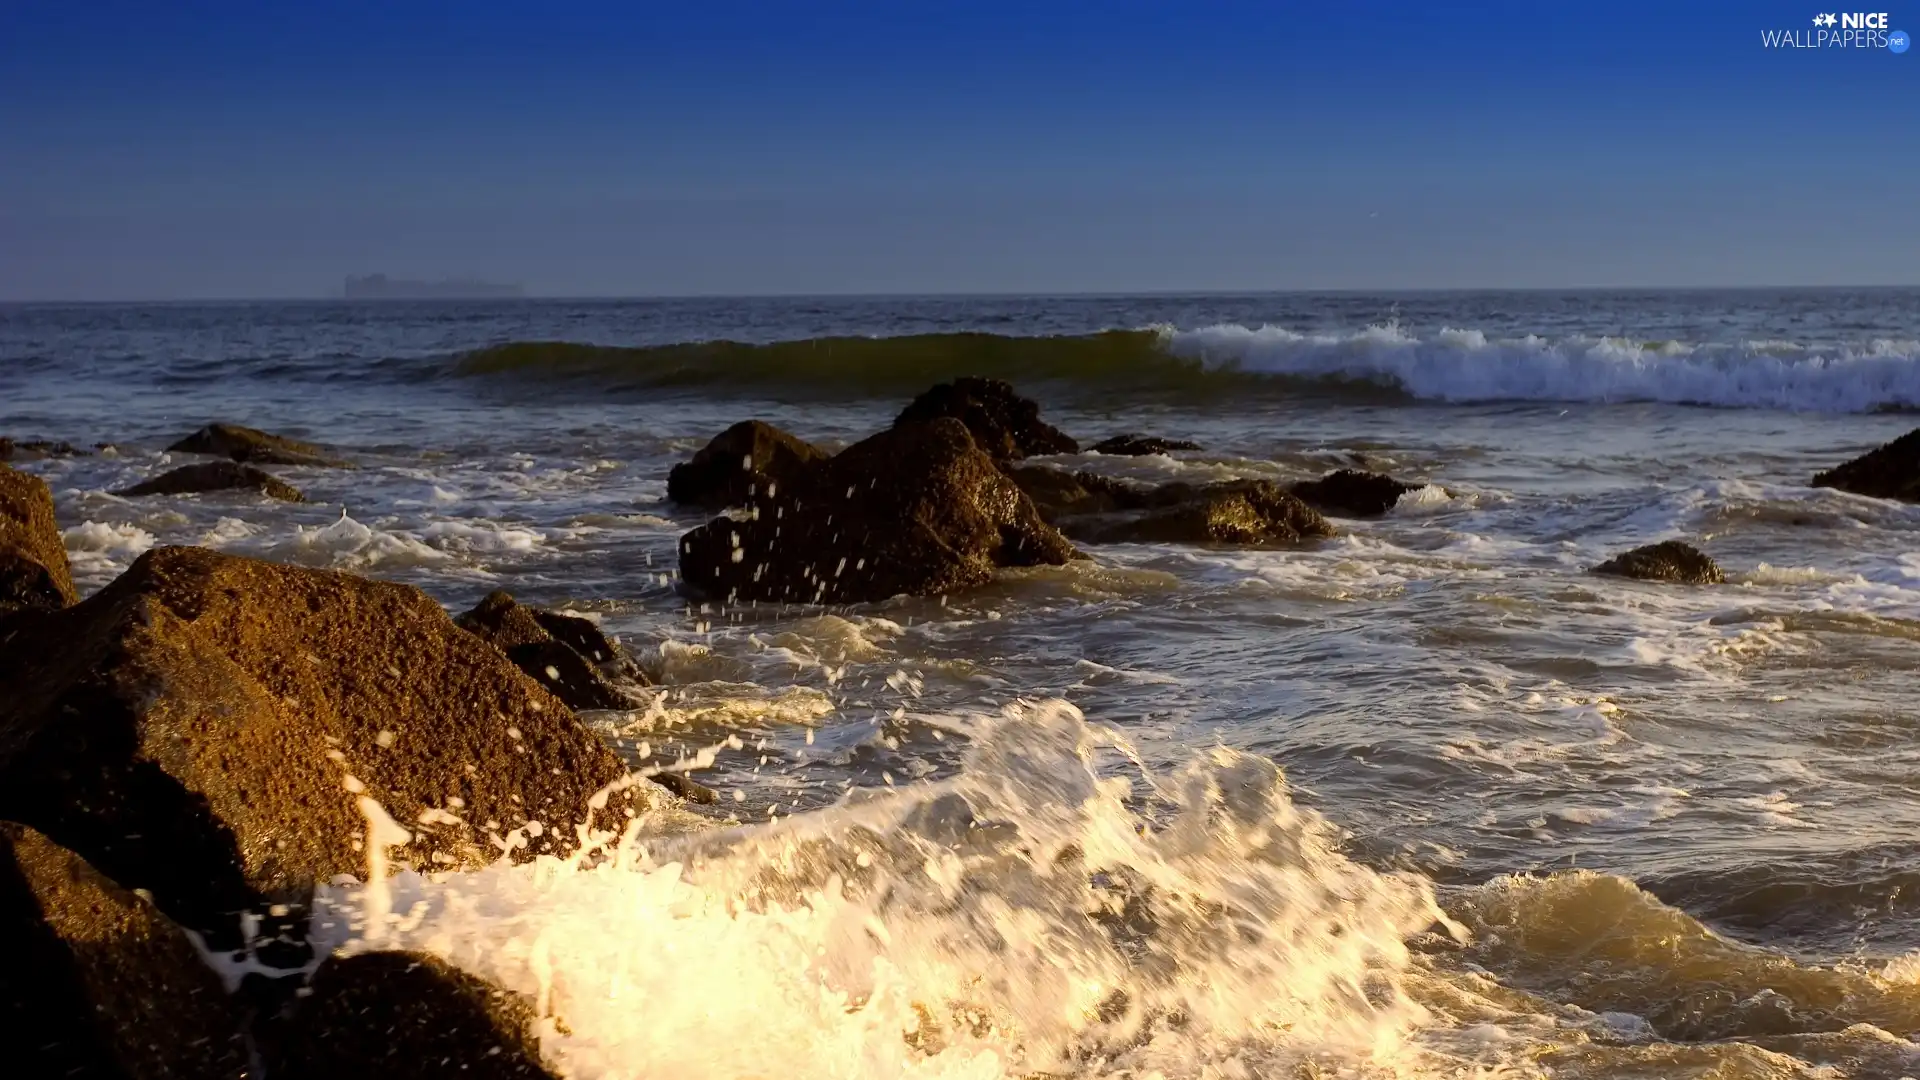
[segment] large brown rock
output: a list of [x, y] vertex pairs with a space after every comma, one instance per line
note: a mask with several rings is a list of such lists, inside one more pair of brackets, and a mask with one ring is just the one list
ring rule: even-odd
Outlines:
[[1642, 580], [1689, 584], [1721, 584], [1724, 580], [1722, 570], [1713, 559], [1686, 543], [1671, 540], [1630, 550], [1593, 568], [1594, 573]]
[[1403, 494], [1419, 489], [1420, 485], [1404, 482], [1387, 475], [1351, 469], [1340, 469], [1316, 480], [1297, 483], [1290, 488], [1291, 493], [1309, 505], [1324, 512], [1357, 517], [1378, 517], [1391, 510]]
[[958, 420], [942, 418], [925, 423], [905, 424], [862, 441], [805, 473], [799, 482], [781, 485], [777, 495], [756, 497], [747, 508], [688, 533], [682, 538], [680, 564], [686, 583], [727, 602], [852, 603], [879, 600], [902, 594], [940, 595], [987, 583], [999, 567], [1064, 563], [1075, 555], [1070, 544], [1040, 518], [1028, 498], [998, 470]]
[[533, 1009], [525, 999], [424, 953], [373, 952], [328, 960], [317, 970], [309, 993], [290, 1022], [270, 1076], [276, 1080], [546, 1080], [558, 1076], [541, 1062]]
[[55, 610], [74, 603], [76, 596], [64, 543], [56, 523], [51, 493], [46, 484], [37, 477], [0, 465], [0, 617], [17, 610]]
[[793, 479], [815, 463], [827, 459], [828, 453], [760, 420], [739, 422], [715, 437], [690, 460], [674, 466], [668, 476], [668, 496], [674, 502], [716, 509], [745, 504], [756, 491], [763, 492], [784, 480]]
[[115, 493], [124, 497], [182, 494], [227, 490], [253, 490], [277, 500], [292, 502], [305, 502], [302, 493], [291, 485], [259, 469], [232, 461], [215, 461], [179, 467]]
[[1147, 493], [1145, 513], [1134, 515], [1090, 515], [1063, 519], [1060, 526], [1069, 537], [1090, 543], [1198, 543], [1249, 546], [1290, 546], [1335, 535], [1335, 530], [1319, 513], [1294, 496], [1265, 480], [1238, 480], [1202, 486], [1169, 483]]
[[496, 590], [456, 620], [457, 624], [497, 648], [518, 667], [574, 709], [630, 709], [637, 702], [620, 688], [622, 683], [643, 687], [649, 680], [590, 620], [523, 606], [504, 590]]
[[1916, 429], [1868, 453], [1814, 476], [1812, 486], [1835, 488], [1867, 496], [1920, 503], [1920, 429]]
[[[270, 909], [267, 930], [297, 938], [313, 884], [340, 874], [365, 875], [363, 792], [414, 834], [395, 859], [418, 866], [473, 866], [499, 857], [494, 837], [525, 826], [530, 836], [520, 855], [567, 850], [595, 792], [628, 776], [620, 761], [557, 700], [485, 643], [455, 626], [438, 604], [412, 587], [184, 548], [159, 548], [144, 555], [121, 577], [79, 606], [38, 617], [29, 628], [0, 624], [0, 815], [39, 828], [125, 886], [150, 890], [163, 910], [222, 949], [239, 946], [237, 913]], [[638, 808], [639, 792], [622, 790], [591, 815], [596, 825], [614, 829]]]
[[1079, 515], [1107, 513], [1128, 509], [1145, 509], [1151, 497], [1153, 488], [1084, 471], [1072, 473], [1042, 465], [1003, 465], [1003, 471], [1029, 497], [1044, 520], [1057, 525], [1064, 519]]
[[321, 448], [311, 444], [237, 425], [214, 422], [183, 438], [167, 448], [169, 452], [211, 455], [249, 464], [273, 464], [341, 467], [347, 463], [329, 457]]
[[25, 826], [0, 821], [0, 1056], [0, 1074], [18, 1077], [91, 1077], [133, 1080], [214, 1080], [246, 1076], [248, 1061], [235, 1004], [185, 934], [145, 900], [114, 884], [78, 856]]
[[895, 426], [910, 425], [944, 417], [958, 419], [970, 431], [980, 449], [997, 460], [1013, 460], [1035, 455], [1078, 452], [1078, 441], [1040, 420], [1038, 404], [1017, 394], [1007, 382], [992, 379], [965, 377], [934, 386], [914, 399], [896, 418]]

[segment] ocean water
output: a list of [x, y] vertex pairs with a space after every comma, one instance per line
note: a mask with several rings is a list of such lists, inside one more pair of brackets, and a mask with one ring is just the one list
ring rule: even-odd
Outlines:
[[[329, 941], [423, 947], [534, 995], [551, 1018], [542, 1048], [574, 1076], [1330, 1077], [1334, 1076], [1895, 1077], [1920, 1074], [1920, 508], [1807, 487], [1812, 474], [1920, 425], [1920, 290], [1801, 291], [0, 306], [0, 435], [114, 444], [112, 452], [23, 463], [52, 485], [78, 581], [97, 589], [152, 545], [182, 543], [407, 581], [460, 611], [494, 588], [596, 618], [662, 680], [651, 708], [586, 717], [639, 767], [694, 758], [722, 797], [707, 831], [627, 837], [616, 860], [585, 873], [531, 866], [333, 889], [320, 917]], [[849, 607], [730, 610], [683, 594], [674, 579], [676, 538], [705, 518], [664, 502], [666, 471], [731, 422], [756, 416], [832, 448], [881, 428], [916, 391], [957, 373], [1007, 377], [1083, 443], [1126, 431], [1196, 440], [1205, 450], [1145, 458], [1061, 457], [1057, 464], [1147, 480], [1300, 479], [1354, 464], [1430, 484], [1378, 521], [1338, 521], [1340, 537], [1296, 551], [1110, 545], [1071, 567], [1012, 572], [977, 593]], [[360, 469], [277, 469], [312, 501], [290, 506], [239, 493], [131, 501], [108, 493], [174, 465], [162, 447], [211, 419], [241, 422], [338, 446]], [[1729, 584], [1688, 589], [1594, 577], [1586, 569], [1625, 547], [1683, 537], [1720, 560]]]

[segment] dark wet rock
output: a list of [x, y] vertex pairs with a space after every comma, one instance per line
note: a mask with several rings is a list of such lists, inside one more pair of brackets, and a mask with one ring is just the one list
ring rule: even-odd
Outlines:
[[967, 377], [934, 386], [914, 399], [895, 419], [896, 428], [947, 416], [959, 420], [969, 430], [979, 448], [996, 460], [1015, 460], [1029, 456], [1077, 452], [1079, 448], [1075, 439], [1040, 420], [1038, 404], [1017, 394], [1009, 384], [999, 380]]
[[56, 610], [74, 603], [76, 596], [63, 539], [56, 524], [51, 493], [46, 484], [37, 477], [0, 465], [0, 616], [19, 610]]
[[1070, 544], [1042, 520], [1022, 491], [1000, 471], [958, 420], [944, 417], [923, 423], [906, 423], [862, 441], [805, 473], [797, 483], [782, 484], [774, 497], [758, 496], [746, 507], [683, 536], [679, 563], [686, 583], [727, 602], [857, 603], [901, 595], [943, 595], [990, 582], [997, 568], [1064, 563], [1075, 555]]
[[1866, 496], [1920, 503], [1920, 429], [1916, 429], [1874, 450], [1815, 476], [1812, 481], [1812, 486], [1835, 488]]
[[1198, 444], [1184, 440], [1175, 440], [1132, 434], [1113, 436], [1090, 447], [1091, 452], [1119, 456], [1142, 456], [1168, 453], [1172, 451], [1196, 451], [1202, 449]]
[[1404, 493], [1420, 489], [1420, 485], [1403, 482], [1388, 475], [1351, 469], [1341, 469], [1316, 480], [1296, 483], [1290, 489], [1293, 494], [1309, 505], [1324, 512], [1356, 517], [1378, 517], [1390, 511]]
[[[340, 573], [277, 565], [189, 547], [149, 551], [118, 579], [78, 606], [38, 616], [29, 627], [0, 623], [0, 816], [38, 828], [125, 886], [149, 890], [162, 910], [221, 950], [239, 946], [236, 913], [286, 905], [266, 920], [267, 932], [292, 939], [270, 946], [276, 963], [301, 959], [304, 908], [317, 881], [366, 872], [364, 793], [414, 835], [393, 851], [396, 862], [427, 868], [482, 865], [499, 857], [492, 838], [535, 822], [516, 858], [565, 850], [575, 842], [575, 823], [590, 817], [595, 828], [617, 829], [645, 803], [619, 759], [558, 700], [485, 643], [455, 626], [439, 605], [415, 588]], [[610, 784], [620, 788], [591, 812], [591, 797]]]
[[1003, 470], [1029, 498], [1044, 519], [1051, 523], [1076, 515], [1107, 513], [1119, 510], [1145, 508], [1151, 489], [1146, 486], [1106, 477], [1083, 471], [1075, 473], [1040, 465], [1021, 466], [1004, 466]]
[[1060, 528], [1073, 539], [1091, 543], [1202, 543], [1259, 546], [1293, 545], [1335, 535], [1333, 527], [1319, 513], [1297, 498], [1266, 480], [1237, 480], [1201, 486], [1177, 483], [1144, 490], [1138, 497], [1146, 512], [1134, 515], [1095, 514], [1062, 519]]
[[19, 460], [37, 460], [60, 457], [87, 456], [88, 450], [76, 448], [71, 443], [40, 440], [18, 440], [0, 436], [0, 462]]
[[808, 467], [829, 457], [824, 451], [760, 420], [737, 423], [710, 441], [691, 460], [674, 466], [668, 476], [668, 496], [673, 502], [716, 509], [743, 504], [757, 492], [763, 492], [804, 472]]
[[1072, 474], [1042, 466], [1020, 466], [1006, 470], [1046, 518], [1072, 540], [1090, 543], [1214, 543], [1252, 545], [1290, 545], [1335, 535], [1333, 527], [1317, 512], [1297, 498], [1265, 480], [1236, 480], [1201, 486], [1182, 482], [1151, 486], [1082, 472]]
[[347, 463], [330, 457], [315, 445], [237, 425], [214, 423], [206, 426], [168, 447], [169, 452], [200, 454], [226, 458], [242, 463], [341, 467]]
[[115, 493], [124, 497], [183, 494], [227, 490], [253, 490], [274, 499], [290, 502], [304, 502], [304, 495], [291, 485], [259, 469], [232, 461], [215, 461], [180, 467]]
[[81, 858], [28, 827], [0, 821], [0, 1046], [4, 1046], [2, 1074], [19, 1077], [90, 1077], [137, 1080], [237, 1078], [246, 1075], [248, 1061], [236, 1009], [218, 978], [183, 932], [150, 903], [113, 883]]
[[424, 953], [371, 952], [327, 960], [316, 972], [308, 994], [291, 1020], [269, 1076], [276, 1080], [552, 1080], [558, 1076], [541, 1062], [534, 1010], [527, 999]]
[[1721, 584], [1724, 580], [1723, 572], [1713, 559], [1686, 543], [1670, 540], [1634, 549], [1594, 567], [1594, 573], [1644, 580], [1688, 584]]
[[574, 709], [630, 709], [637, 703], [619, 688], [621, 682], [644, 687], [647, 677], [589, 620], [522, 606], [508, 592], [496, 590], [456, 620], [458, 625], [498, 648], [510, 661]]
[[689, 802], [704, 805], [712, 805], [718, 802], [718, 795], [714, 790], [694, 780], [680, 772], [655, 773], [649, 778], [662, 787]]

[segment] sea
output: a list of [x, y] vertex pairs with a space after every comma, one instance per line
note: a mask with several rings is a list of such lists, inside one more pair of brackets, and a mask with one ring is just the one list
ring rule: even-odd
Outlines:
[[[0, 435], [108, 448], [17, 464], [49, 482], [81, 590], [97, 589], [155, 545], [181, 544], [411, 583], [458, 613], [492, 590], [596, 619], [658, 680], [646, 708], [583, 716], [637, 767], [692, 767], [720, 802], [590, 868], [532, 864], [329, 886], [332, 944], [423, 948], [531, 996], [543, 1015], [543, 1053], [572, 1078], [1920, 1077], [1920, 507], [1809, 486], [1813, 475], [1920, 425], [1920, 289], [99, 304], [0, 306]], [[1204, 449], [1144, 457], [1058, 456], [1040, 462], [1150, 482], [1304, 478], [1356, 466], [1422, 484], [1380, 520], [1336, 519], [1339, 536], [1295, 549], [1101, 545], [1070, 566], [1008, 571], [977, 592], [852, 606], [731, 609], [678, 583], [676, 540], [708, 515], [664, 501], [668, 469], [733, 422], [757, 417], [832, 450], [882, 429], [915, 393], [957, 374], [1005, 378], [1083, 445], [1122, 432], [1191, 440]], [[163, 448], [210, 420], [240, 423], [336, 447], [357, 469], [277, 468], [308, 503], [231, 493], [132, 499], [111, 493], [181, 462]], [[1672, 537], [1697, 545], [1724, 566], [1727, 583], [1699, 588], [1594, 576], [1592, 566], [1628, 548]]]

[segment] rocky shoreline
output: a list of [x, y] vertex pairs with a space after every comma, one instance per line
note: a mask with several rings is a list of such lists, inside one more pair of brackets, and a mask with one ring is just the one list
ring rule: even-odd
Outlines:
[[[0, 465], [0, 889], [9, 955], [31, 958], [0, 976], [0, 1010], [30, 1075], [166, 1076], [545, 1076], [528, 1003], [427, 955], [391, 953], [317, 957], [305, 927], [314, 888], [344, 874], [363, 879], [382, 822], [405, 831], [394, 861], [422, 869], [470, 869], [498, 860], [561, 856], [715, 793], [676, 773], [640, 785], [574, 711], [634, 708], [649, 677], [591, 623], [490, 593], [458, 618], [413, 587], [181, 547], [153, 549], [93, 596], [77, 596], [46, 484]], [[735, 425], [672, 473], [671, 499], [718, 514], [680, 539], [683, 585], [724, 604], [847, 604], [976, 588], [1007, 567], [1063, 564], [1106, 542], [1299, 546], [1336, 534], [1338, 518], [1379, 516], [1421, 483], [1348, 469], [1286, 487], [1263, 479], [1149, 486], [1027, 460], [1080, 450], [1005, 383], [971, 378], [933, 388], [909, 404], [889, 428], [833, 454], [757, 420]], [[300, 497], [259, 465], [351, 467], [331, 450], [217, 423], [169, 447], [211, 458], [127, 490], [148, 497], [236, 487]], [[1877, 497], [1920, 501], [1920, 431], [1818, 476], [1814, 482]], [[1622, 554], [1592, 569], [1650, 581], [1711, 585], [1725, 574], [1699, 549], [1670, 540]], [[1102, 455], [1194, 452], [1194, 444], [1129, 433], [1091, 444]], [[231, 989], [205, 960], [210, 953], [249, 970]]]

